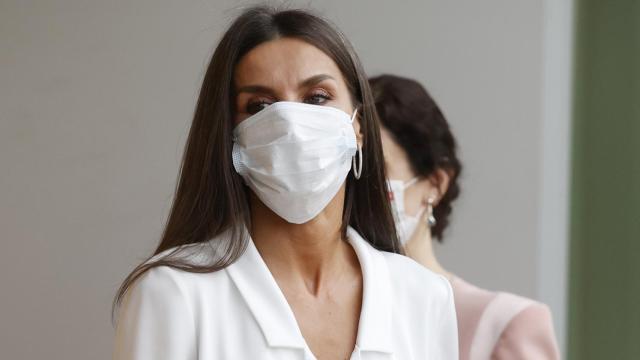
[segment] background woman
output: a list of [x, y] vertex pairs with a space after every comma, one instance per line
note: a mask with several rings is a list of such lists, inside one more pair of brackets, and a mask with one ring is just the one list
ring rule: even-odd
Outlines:
[[508, 293], [487, 291], [468, 283], [449, 272], [440, 264], [433, 250], [433, 240], [442, 241], [452, 209], [452, 203], [460, 193], [458, 180], [462, 167], [456, 153], [456, 142], [449, 126], [439, 107], [424, 88], [414, 80], [391, 75], [383, 75], [370, 79], [378, 113], [382, 124], [381, 132], [386, 166], [399, 236], [407, 254], [426, 267], [449, 278], [453, 288], [459, 329], [459, 352], [461, 360], [512, 359], [555, 359], [559, 357], [549, 309], [546, 305]]

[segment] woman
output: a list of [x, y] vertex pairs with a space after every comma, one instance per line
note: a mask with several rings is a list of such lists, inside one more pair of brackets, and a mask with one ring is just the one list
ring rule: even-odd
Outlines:
[[400, 254], [392, 214], [387, 200], [382, 151], [373, 101], [367, 80], [357, 57], [345, 37], [323, 20], [302, 10], [279, 11], [268, 7], [252, 7], [239, 16], [228, 29], [215, 50], [204, 79], [187, 144], [174, 203], [162, 239], [153, 257], [134, 270], [124, 283], [115, 301], [118, 307], [114, 360], [172, 359], [457, 359], [457, 330], [451, 289], [447, 281]]
[[437, 105], [424, 88], [417, 81], [390, 75], [383, 75], [370, 80], [382, 128], [381, 133], [392, 203], [395, 209], [398, 233], [407, 255], [428, 268], [450, 279], [453, 288], [459, 329], [459, 352], [461, 360], [510, 359], [555, 359], [559, 358], [549, 310], [546, 305], [511, 294], [491, 292], [472, 285], [453, 275], [442, 267], [433, 251], [433, 239], [442, 240], [451, 210], [451, 204], [459, 194], [458, 178], [462, 167], [456, 153], [456, 143], [446, 120]]

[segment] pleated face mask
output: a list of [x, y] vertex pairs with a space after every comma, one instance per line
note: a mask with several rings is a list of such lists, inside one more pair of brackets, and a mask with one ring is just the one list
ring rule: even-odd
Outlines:
[[357, 149], [356, 136], [352, 125], [356, 112], [351, 116], [337, 108], [296, 102], [276, 102], [238, 124], [233, 131], [233, 164], [235, 169], [262, 202], [278, 215], [290, 223], [302, 224], [314, 218], [324, 209], [337, 193], [344, 182], [351, 168], [352, 159]]

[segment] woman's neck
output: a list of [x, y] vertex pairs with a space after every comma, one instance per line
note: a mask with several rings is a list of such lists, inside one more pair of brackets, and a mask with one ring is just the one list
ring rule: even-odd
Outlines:
[[430, 230], [425, 225], [425, 228], [418, 227], [412, 237], [405, 246], [406, 255], [410, 257], [414, 260], [432, 271], [442, 275], [451, 281], [453, 274], [447, 271], [439, 262], [435, 254], [433, 241]]
[[250, 232], [255, 245], [269, 269], [277, 280], [281, 280], [296, 286], [304, 286], [309, 293], [316, 295], [336, 279], [354, 272], [354, 265], [359, 271], [359, 264], [353, 248], [342, 237], [341, 224], [342, 216], [338, 217], [333, 208], [335, 204], [331, 204], [320, 214], [312, 220], [303, 224], [291, 224], [278, 216], [260, 202], [252, 201], [252, 223]]

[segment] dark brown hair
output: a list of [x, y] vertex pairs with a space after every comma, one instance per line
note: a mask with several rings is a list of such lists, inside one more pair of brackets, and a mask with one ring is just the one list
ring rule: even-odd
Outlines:
[[[298, 38], [315, 46], [331, 57], [340, 69], [351, 94], [354, 105], [359, 108], [359, 118], [363, 140], [363, 174], [357, 181], [351, 173], [347, 176], [342, 228], [342, 234], [346, 237], [346, 229], [349, 224], [377, 249], [393, 252], [401, 252], [386, 194], [384, 167], [378, 124], [373, 99], [366, 75], [355, 52], [345, 37], [325, 20], [304, 10], [288, 9], [282, 10], [266, 6], [255, 6], [247, 9], [231, 24], [215, 50], [204, 77], [192, 124], [187, 141], [174, 200], [161, 241], [153, 255], [133, 270], [123, 282], [114, 300], [114, 312], [132, 283], [151, 268], [164, 265], [191, 272], [203, 273], [217, 271], [233, 263], [244, 251], [249, 240], [246, 233], [251, 221], [248, 200], [248, 189], [233, 168], [232, 161], [233, 95], [233, 76], [236, 65], [245, 54], [262, 43], [282, 37]], [[214, 243], [218, 255], [208, 264], [192, 264], [176, 255], [188, 244], [205, 244]], [[229, 232], [230, 236], [222, 236], [214, 241], [209, 241], [224, 232]]]
[[463, 167], [457, 155], [457, 145], [448, 123], [438, 106], [423, 86], [415, 80], [392, 75], [381, 75], [370, 79], [370, 83], [373, 91], [377, 110], [381, 124], [390, 132], [394, 139], [403, 149], [407, 153], [412, 169], [416, 175], [424, 178], [435, 176], [438, 169], [446, 170], [450, 177], [449, 187], [434, 209], [434, 215], [438, 222], [431, 230], [433, 236], [442, 242], [443, 233], [449, 222], [449, 216], [452, 210], [451, 203], [459, 196], [460, 190], [458, 179]]

